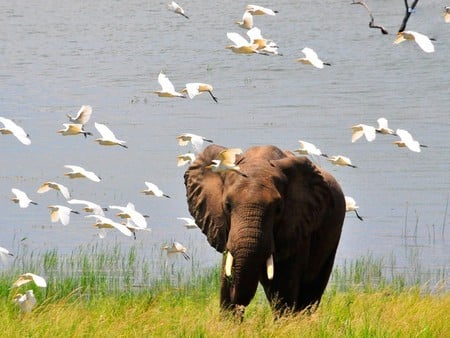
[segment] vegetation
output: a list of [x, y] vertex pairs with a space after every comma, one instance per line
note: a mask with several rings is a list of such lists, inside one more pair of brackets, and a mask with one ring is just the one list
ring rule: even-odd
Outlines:
[[[258, 290], [257, 295], [247, 309], [242, 324], [219, 311], [219, 268], [198, 272], [194, 262], [189, 266], [190, 272], [165, 264], [160, 265], [161, 272], [158, 278], [150, 278], [151, 262], [138, 259], [134, 248], [123, 253], [118, 245], [108, 249], [95, 246], [81, 248], [66, 256], [61, 256], [55, 251], [22, 255], [23, 259], [16, 259], [10, 268], [0, 273], [0, 298], [3, 305], [0, 309], [0, 331], [3, 337], [27, 336], [32, 337], [52, 336], [65, 337], [78, 336], [101, 337], [113, 336], [213, 337], [380, 337], [450, 337], [450, 293], [445, 283], [426, 284], [409, 284], [403, 276], [384, 277], [382, 260], [376, 260], [369, 256], [335, 269], [326, 292], [318, 309], [312, 314], [288, 315], [275, 320], [262, 290]], [[38, 304], [31, 313], [21, 314], [11, 299], [18, 290], [11, 290], [12, 283], [21, 272], [36, 272], [46, 277], [49, 286], [43, 291], [30, 283], [20, 287], [21, 292], [29, 288], [34, 289]]]

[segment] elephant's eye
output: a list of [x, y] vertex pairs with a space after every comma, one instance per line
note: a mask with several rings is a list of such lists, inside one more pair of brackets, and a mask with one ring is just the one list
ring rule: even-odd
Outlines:
[[228, 199], [226, 199], [224, 204], [224, 208], [225, 212], [229, 214], [231, 211], [231, 201]]

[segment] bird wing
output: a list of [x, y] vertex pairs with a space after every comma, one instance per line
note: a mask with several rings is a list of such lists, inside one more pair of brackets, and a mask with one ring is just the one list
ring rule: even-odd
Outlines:
[[66, 199], [68, 199], [70, 198], [70, 194], [68, 188], [65, 186], [61, 184], [57, 183], [53, 183]]
[[65, 206], [59, 206], [59, 216], [60, 222], [64, 225], [68, 225], [70, 221], [70, 215], [71, 209]]
[[261, 30], [259, 28], [255, 27], [254, 27], [246, 32], [249, 37], [252, 44], [253, 42], [254, 44], [255, 40], [263, 40], [263, 38], [261, 34]]
[[165, 74], [161, 73], [158, 76], [158, 81], [162, 88], [162, 91], [167, 92], [175, 92], [175, 89], [172, 83], [167, 77]]
[[228, 32], [227, 35], [228, 39], [232, 41], [237, 47], [246, 46], [250, 45], [249, 44], [249, 42], [243, 37], [239, 34], [234, 32]]
[[312, 49], [308, 47], [306, 47], [302, 49], [302, 53], [307, 57], [305, 58], [312, 59], [318, 59], [318, 56], [316, 52]]
[[92, 112], [92, 107], [88, 105], [83, 105], [78, 112], [74, 120], [77, 123], [79, 123], [83, 125], [87, 123], [89, 120], [91, 116]]
[[44, 183], [38, 188], [37, 193], [44, 193], [50, 190], [49, 182], [46, 182]]
[[230, 149], [226, 149], [220, 152], [218, 156], [223, 164], [234, 164], [236, 159], [236, 155], [242, 154], [242, 149], [238, 148], [228, 148]]
[[433, 44], [429, 38], [425, 35], [414, 31], [408, 31], [409, 33], [413, 35], [415, 40], [418, 45], [423, 51], [427, 53], [431, 53], [435, 51], [434, 45]]
[[366, 140], [370, 142], [374, 141], [376, 137], [376, 132], [375, 127], [367, 125], [363, 125], [363, 129]]
[[114, 134], [106, 125], [99, 123], [95, 122], [95, 127], [102, 137], [104, 139], [116, 140], [116, 138]]
[[409, 143], [413, 141], [413, 137], [412, 136], [408, 131], [402, 129], [398, 129], [397, 128], [396, 133], [401, 139], [405, 144]]
[[104, 213], [102, 207], [99, 205], [90, 201], [75, 199], [70, 199], [72, 200], [68, 200], [67, 203], [72, 204], [83, 204], [87, 206], [85, 207], [92, 209], [94, 214], [104, 216]]
[[24, 129], [11, 120], [6, 118], [0, 117], [0, 122], [2, 122], [3, 123], [5, 128], [11, 131], [12, 134], [22, 143], [26, 145], [27, 145], [31, 144], [31, 140], [29, 139], [28, 135], [24, 130]]
[[78, 173], [84, 173], [85, 171], [85, 169], [79, 166], [73, 165], [64, 165], [64, 167], [69, 169], [73, 171], [71, 172]]
[[157, 193], [161, 190], [157, 187], [157, 185], [156, 184], [146, 181], [145, 184], [150, 191], [156, 194]]
[[13, 194], [15, 194], [16, 197], [19, 201], [19, 206], [22, 208], [26, 208], [24, 207], [28, 206], [30, 200], [26, 194], [26, 193], [16, 188], [12, 188], [11, 190]]
[[352, 143], [356, 142], [358, 139], [362, 137], [364, 133], [363, 129], [361, 125], [356, 125], [351, 127], [352, 131], [352, 140], [351, 138]]
[[270, 15], [274, 16], [276, 13], [271, 9], [256, 5], [247, 5], [246, 10], [250, 12], [252, 12], [256, 15], [261, 15], [263, 14]]
[[198, 83], [187, 83], [186, 86], [186, 88], [189, 98], [191, 98], [191, 99], [200, 94], [199, 88], [200, 84]]

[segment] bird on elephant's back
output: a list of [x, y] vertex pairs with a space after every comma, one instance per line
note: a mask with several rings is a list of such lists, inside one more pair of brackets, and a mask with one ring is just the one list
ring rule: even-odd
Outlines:
[[281, 313], [287, 310], [297, 312], [319, 303], [331, 273], [345, 215], [345, 202], [344, 195], [338, 183], [328, 172], [312, 163], [307, 157], [298, 157], [288, 151], [283, 151], [274, 146], [259, 146], [250, 148], [235, 160], [244, 176], [233, 171], [214, 172], [208, 166], [225, 147], [212, 144], [200, 153], [184, 174], [189, 210], [210, 244], [223, 255], [220, 298], [221, 308], [243, 314], [242, 310], [252, 299], [260, 282], [274, 311]]

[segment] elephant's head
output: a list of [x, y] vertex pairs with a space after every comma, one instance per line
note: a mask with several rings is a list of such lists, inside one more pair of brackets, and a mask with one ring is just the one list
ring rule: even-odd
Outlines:
[[344, 202], [331, 191], [329, 177], [305, 157], [296, 157], [273, 146], [252, 147], [235, 160], [244, 175], [231, 171], [216, 173], [205, 167], [225, 148], [213, 144], [203, 151], [185, 173], [185, 180], [189, 210], [213, 247], [224, 255], [222, 274], [221, 301], [222, 307], [246, 306], [254, 296], [259, 280], [265, 287], [285, 280], [286, 271], [281, 271], [281, 275], [277, 278], [277, 262], [282, 262], [294, 258], [298, 267], [306, 267], [310, 246], [309, 237], [319, 229], [337, 203], [342, 210], [342, 222], [345, 211]]

